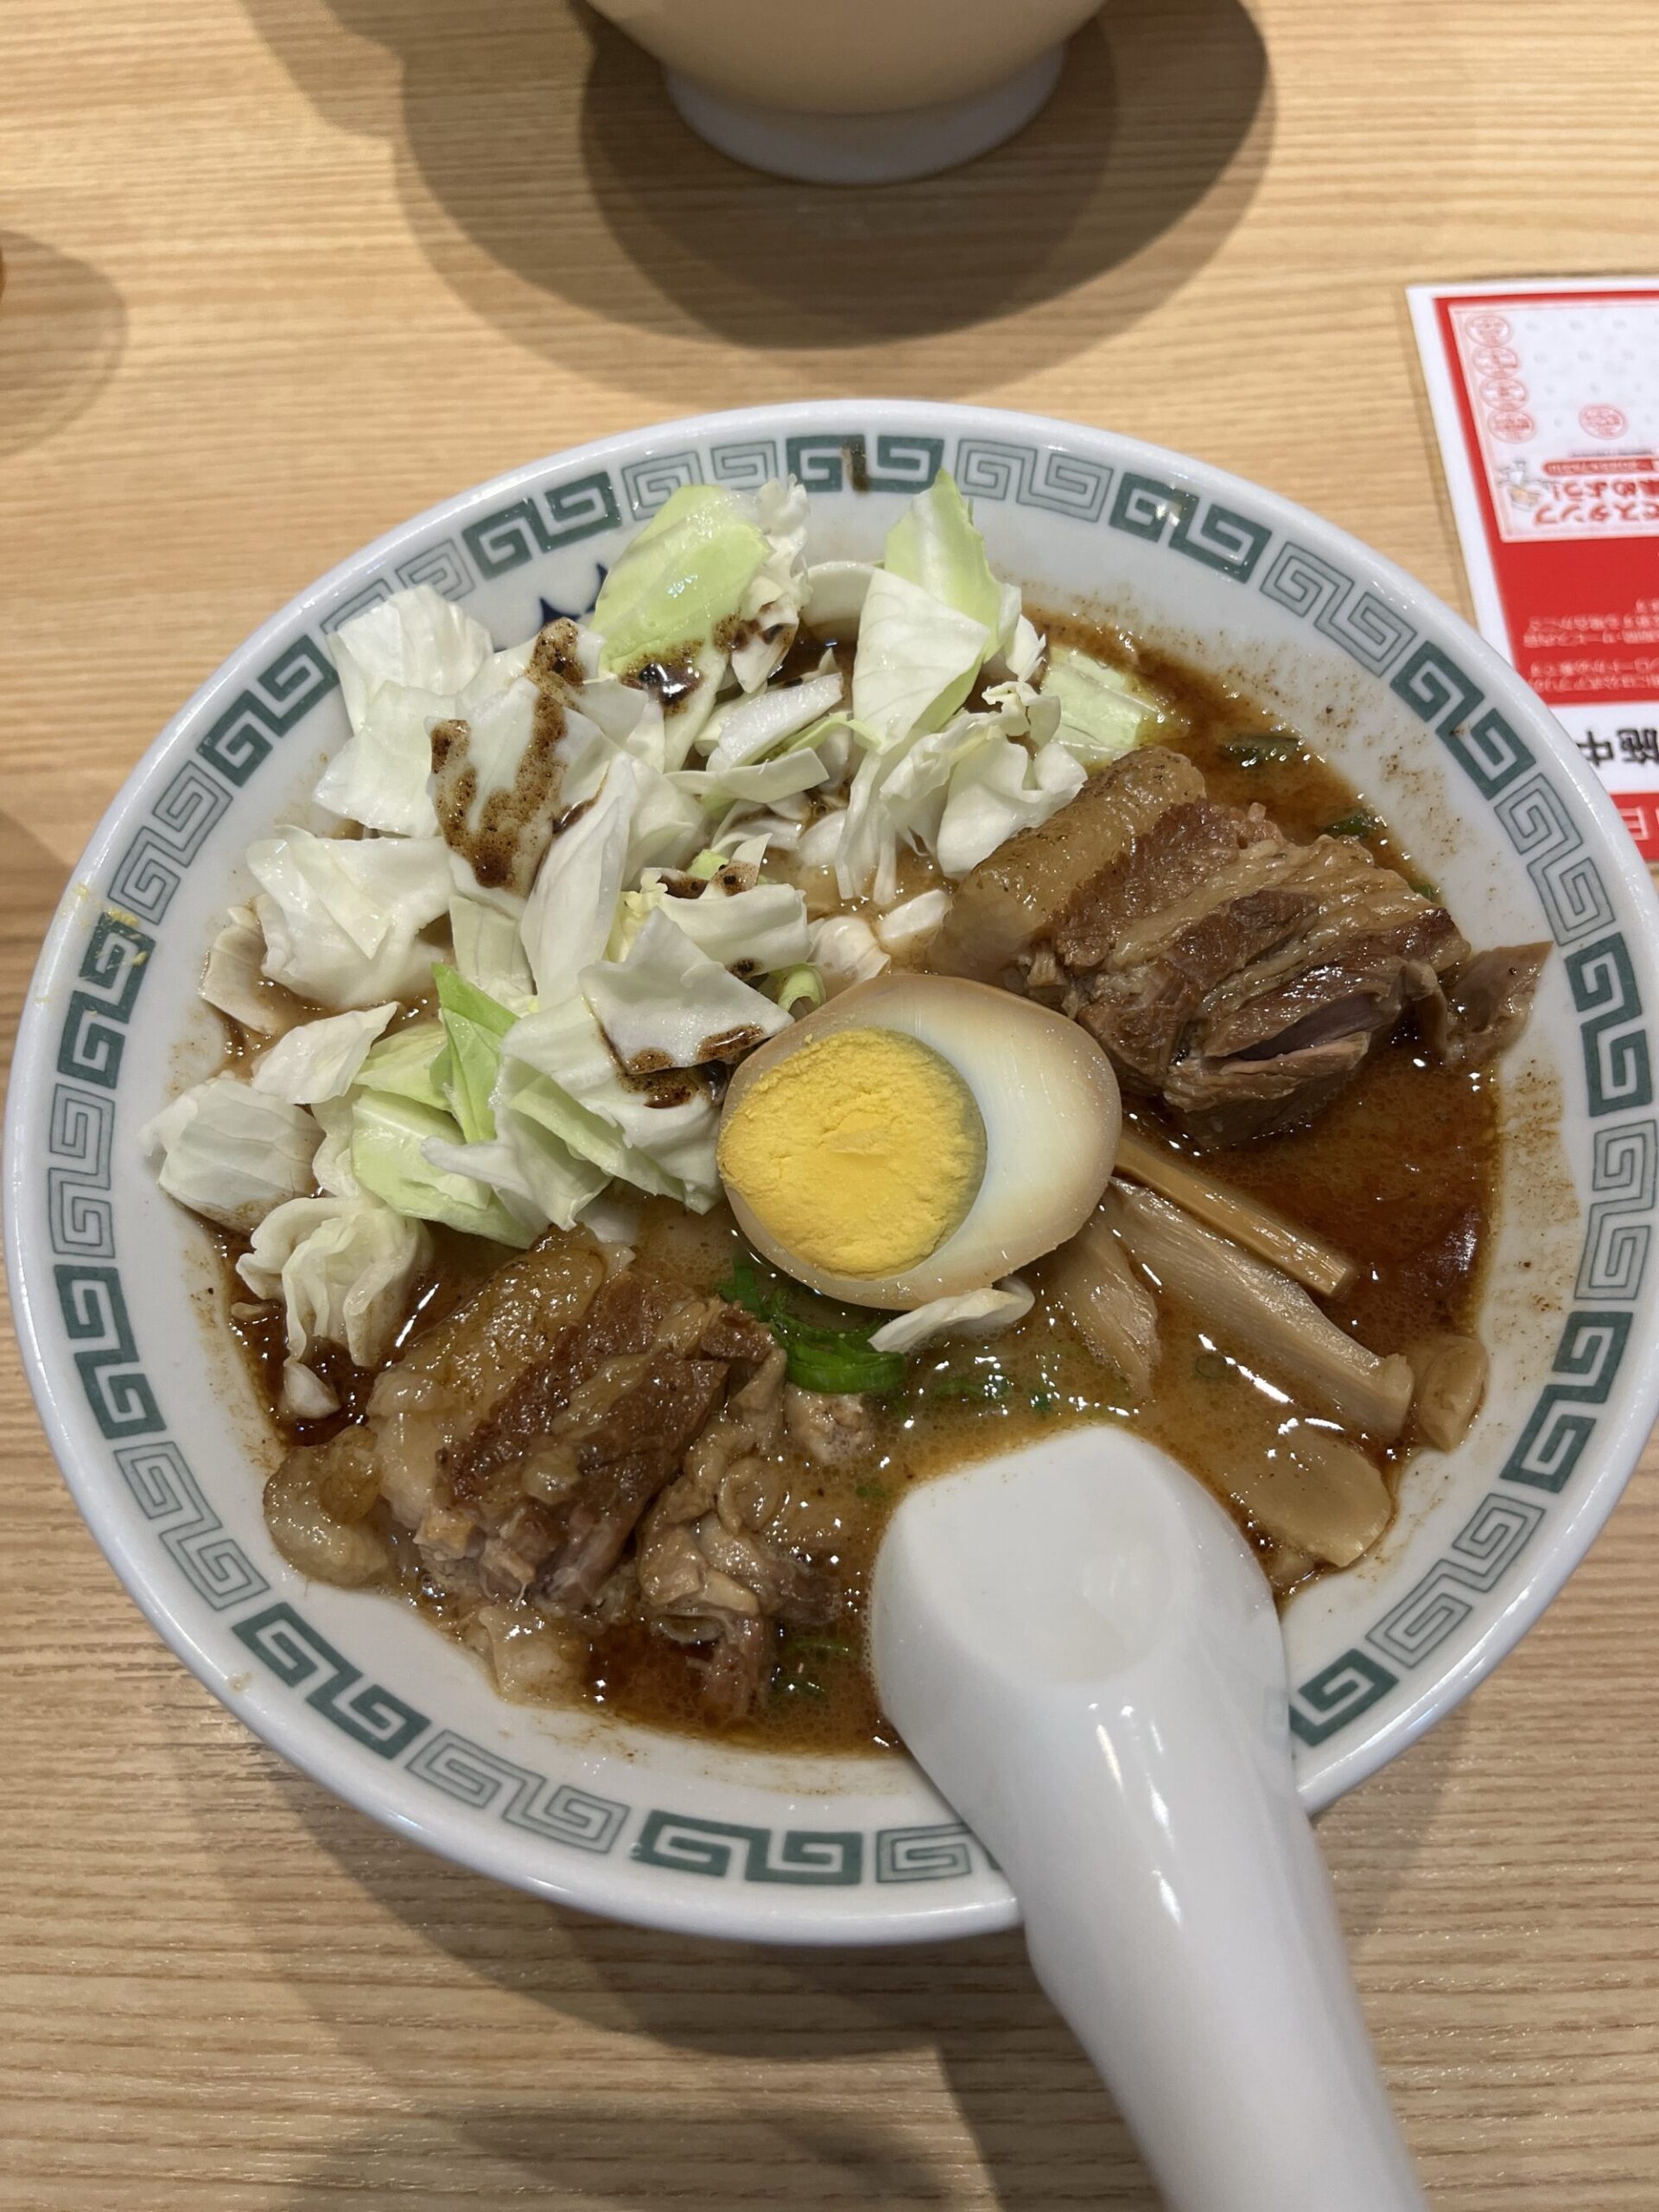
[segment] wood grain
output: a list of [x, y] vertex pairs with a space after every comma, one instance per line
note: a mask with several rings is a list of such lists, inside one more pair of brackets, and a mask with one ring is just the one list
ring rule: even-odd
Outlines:
[[[554, 0], [29, 1], [0, 23], [0, 987], [10, 1021], [55, 895], [99, 811], [165, 717], [257, 620], [333, 560], [409, 512], [524, 456], [655, 416], [756, 398], [882, 390], [1033, 407], [1160, 439], [1268, 482], [1356, 529], [1454, 599], [1463, 595], [1412, 368], [1401, 287], [1414, 277], [1639, 270], [1653, 255], [1659, 58], [1648, 0], [1122, 1], [1082, 38], [1055, 105], [1020, 141], [953, 179], [843, 198], [747, 177], [689, 139], [631, 48]], [[549, 1910], [424, 1857], [283, 1770], [167, 1657], [111, 1580], [59, 1485], [10, 1351], [0, 1380], [3, 1459], [0, 2205], [44, 2212], [323, 2212], [323, 2207], [830, 2208], [1149, 2208], [1149, 2190], [1103, 2094], [1033, 1986], [1014, 1939], [902, 1954], [799, 1958], [643, 1936]], [[1541, 1629], [1459, 1714], [1323, 1823], [1370, 2020], [1434, 2202], [1448, 2212], [1649, 2212], [1659, 2198], [1659, 1620], [1651, 1599], [1659, 1465], [1652, 1453], [1604, 1539]]]

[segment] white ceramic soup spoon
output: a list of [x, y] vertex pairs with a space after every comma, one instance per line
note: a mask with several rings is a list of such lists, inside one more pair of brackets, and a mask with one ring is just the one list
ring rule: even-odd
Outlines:
[[898, 1510], [878, 1559], [872, 1596], [872, 1656], [882, 1702], [918, 1762], [993, 1853], [1020, 1899], [1036, 1976], [1102, 2073], [1173, 2212], [1422, 2212], [1425, 2204], [1378, 2076], [1347, 1962], [1327, 1875], [1294, 1786], [1283, 1646], [1268, 1586], [1236, 1527], [1201, 1484], [1157, 1448], [1120, 1429], [1091, 1427], [918, 1488]]

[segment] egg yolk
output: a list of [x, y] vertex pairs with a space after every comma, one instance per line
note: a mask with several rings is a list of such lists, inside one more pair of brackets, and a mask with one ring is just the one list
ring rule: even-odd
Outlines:
[[955, 1230], [968, 1212], [984, 1178], [986, 1133], [973, 1095], [950, 1063], [909, 1034], [881, 1028], [848, 1028], [806, 1043], [755, 1079], [726, 1118], [720, 1141], [720, 1170], [782, 1248], [824, 1272], [872, 1278], [899, 1273], [926, 1258]]

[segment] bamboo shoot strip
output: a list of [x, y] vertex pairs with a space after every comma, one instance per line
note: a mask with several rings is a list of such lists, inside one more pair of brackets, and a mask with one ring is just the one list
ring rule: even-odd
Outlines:
[[1331, 1321], [1298, 1284], [1154, 1193], [1113, 1179], [1104, 1202], [1106, 1216], [1135, 1259], [1165, 1290], [1181, 1300], [1224, 1349], [1287, 1389], [1306, 1406], [1358, 1433], [1389, 1442], [1400, 1434], [1409, 1410], [1414, 1385], [1413, 1370], [1404, 1357], [1376, 1357]]
[[1274, 1211], [1218, 1183], [1186, 1159], [1141, 1137], [1126, 1126], [1120, 1137], [1116, 1169], [1175, 1203], [1193, 1217], [1272, 1264], [1319, 1296], [1332, 1296], [1344, 1287], [1354, 1274], [1354, 1262], [1341, 1252]]

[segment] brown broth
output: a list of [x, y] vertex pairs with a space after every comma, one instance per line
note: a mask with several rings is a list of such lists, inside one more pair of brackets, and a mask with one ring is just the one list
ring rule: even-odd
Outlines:
[[[842, 1614], [829, 1630], [782, 1635], [768, 1701], [733, 1737], [772, 1750], [840, 1754], [888, 1749], [898, 1739], [878, 1708], [864, 1659], [864, 1608], [871, 1567], [887, 1518], [908, 1487], [941, 1471], [1036, 1441], [1077, 1423], [1122, 1421], [1161, 1444], [1225, 1497], [1225, 1465], [1243, 1448], [1271, 1449], [1287, 1408], [1211, 1343], [1196, 1318], [1165, 1300], [1155, 1402], [1135, 1411], [1121, 1377], [1096, 1361], [1040, 1299], [1030, 1316], [989, 1345], [938, 1345], [913, 1357], [904, 1391], [876, 1408], [872, 1450], [853, 1467], [830, 1471], [792, 1452], [782, 1535], [838, 1581]], [[1219, 1176], [1326, 1237], [1358, 1263], [1351, 1285], [1324, 1307], [1370, 1349], [1385, 1354], [1434, 1329], [1473, 1327], [1493, 1209], [1497, 1149], [1497, 1098], [1491, 1074], [1459, 1073], [1427, 1064], [1408, 1031], [1378, 1051], [1311, 1128], [1236, 1148], [1212, 1164]], [[1296, 734], [1230, 690], [1180, 664], [1073, 619], [1036, 616], [1052, 635], [1141, 673], [1179, 718], [1176, 743], [1200, 769], [1218, 801], [1263, 807], [1294, 837], [1357, 833], [1377, 859], [1429, 889], [1368, 803]], [[586, 1694], [593, 1705], [649, 1726], [701, 1733], [696, 1673], [682, 1649], [633, 1623], [601, 1632], [591, 1646]], [[704, 1290], [716, 1287], [740, 1247], [725, 1209], [698, 1221], [664, 1201], [642, 1205], [639, 1255]], [[359, 1413], [372, 1378], [340, 1357], [321, 1368], [342, 1399], [343, 1412], [324, 1422], [285, 1425], [278, 1414], [283, 1359], [279, 1313], [275, 1308], [235, 1325], [277, 1430], [293, 1441], [320, 1442]], [[404, 1338], [447, 1312], [500, 1257], [495, 1249], [446, 1233]], [[426, 1584], [406, 1546], [404, 1592], [452, 1635], [465, 1632], [464, 1611]], [[1181, 1141], [1159, 1110], [1137, 1101], [1130, 1115], [1151, 1134]], [[812, 673], [825, 641], [803, 641], [785, 667], [791, 677]], [[1400, 1448], [1375, 1454], [1391, 1480], [1407, 1454]], [[936, 879], [925, 861], [906, 873], [906, 891]], [[227, 1265], [240, 1247], [222, 1239]]]

